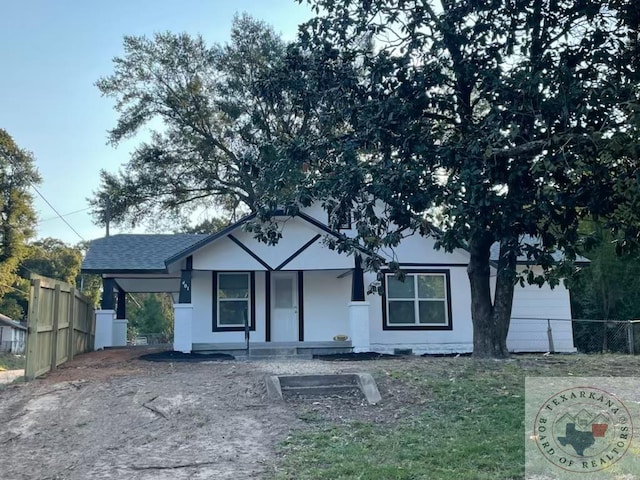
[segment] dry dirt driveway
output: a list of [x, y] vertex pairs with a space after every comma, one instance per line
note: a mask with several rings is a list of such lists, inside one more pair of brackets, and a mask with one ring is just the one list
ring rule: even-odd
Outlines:
[[147, 351], [122, 349], [102, 351], [83, 355], [44, 378], [26, 384], [10, 385], [0, 392], [0, 475], [4, 480], [33, 479], [225, 479], [262, 478], [273, 474], [275, 461], [274, 447], [298, 422], [294, 412], [284, 404], [268, 401], [263, 379], [267, 374], [333, 372], [342, 366], [326, 362], [248, 362], [160, 363], [143, 361], [136, 358]]

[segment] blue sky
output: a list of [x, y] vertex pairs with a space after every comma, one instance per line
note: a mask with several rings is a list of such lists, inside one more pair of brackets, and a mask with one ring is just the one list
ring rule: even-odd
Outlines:
[[[124, 35], [150, 35], [159, 31], [185, 32], [202, 35], [210, 43], [227, 41], [234, 14], [245, 12], [270, 24], [287, 39], [294, 39], [299, 24], [312, 16], [309, 8], [292, 0], [55, 0], [10, 0], [3, 2], [0, 21], [0, 128], [6, 129], [19, 146], [32, 152], [43, 180], [39, 190], [85, 240], [104, 236], [104, 230], [92, 224], [86, 200], [97, 187], [100, 168], [115, 171], [126, 161], [135, 141], [130, 141], [115, 148], [106, 144], [106, 131], [114, 126], [117, 118], [111, 99], [102, 98], [94, 84], [97, 79], [112, 72], [112, 58], [122, 54], [122, 39]], [[73, 244], [81, 240], [34, 192], [36, 208], [39, 216], [38, 237], [54, 237]]]

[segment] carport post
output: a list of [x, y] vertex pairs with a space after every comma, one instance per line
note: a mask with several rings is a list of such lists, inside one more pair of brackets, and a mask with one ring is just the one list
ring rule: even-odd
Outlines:
[[193, 334], [192, 330], [193, 314], [193, 306], [191, 302], [191, 282], [193, 266], [193, 259], [190, 255], [186, 260], [185, 264], [185, 268], [181, 273], [179, 296], [179, 303], [174, 304], [174, 335], [173, 350], [186, 353], [191, 353], [192, 349]]
[[115, 314], [114, 310], [95, 310], [95, 350], [113, 346], [113, 329]]
[[174, 305], [174, 338], [173, 347], [174, 351], [186, 353], [191, 353], [192, 349], [192, 329], [193, 307], [191, 303], [187, 304], [179, 303]]
[[117, 297], [116, 318], [113, 325], [113, 346], [127, 346], [127, 337], [128, 321], [126, 318], [126, 292], [119, 287], [117, 290]]
[[113, 346], [113, 331], [115, 314], [114, 293], [115, 282], [113, 278], [103, 278], [103, 289], [101, 303], [101, 309], [95, 312], [96, 325], [95, 329], [95, 350]]

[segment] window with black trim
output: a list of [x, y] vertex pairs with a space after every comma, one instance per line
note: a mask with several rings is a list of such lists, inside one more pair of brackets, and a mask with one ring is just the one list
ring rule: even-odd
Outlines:
[[421, 272], [411, 271], [401, 280], [392, 273], [385, 274], [384, 304], [384, 328], [389, 329], [451, 329], [450, 285], [448, 272]]
[[248, 320], [250, 326], [254, 329], [252, 314], [253, 290], [253, 283], [251, 273], [247, 272], [216, 272], [214, 276], [214, 330], [240, 330], [244, 329], [245, 321]]

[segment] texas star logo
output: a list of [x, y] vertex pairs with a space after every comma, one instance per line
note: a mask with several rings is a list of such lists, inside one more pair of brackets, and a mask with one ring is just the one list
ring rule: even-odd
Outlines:
[[539, 410], [535, 420], [534, 438], [540, 451], [548, 461], [560, 468], [573, 472], [593, 472], [605, 469], [617, 462], [627, 451], [633, 437], [632, 419], [626, 407], [615, 395], [595, 387], [574, 387], [559, 392], [546, 400]]

